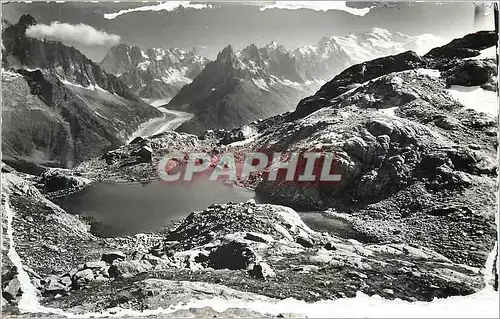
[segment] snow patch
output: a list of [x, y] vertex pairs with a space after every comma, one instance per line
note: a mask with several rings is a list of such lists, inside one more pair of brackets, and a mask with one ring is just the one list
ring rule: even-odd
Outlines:
[[188, 84], [192, 82], [192, 79], [189, 78], [185, 76], [188, 70], [187, 67], [182, 67], [180, 70], [171, 68], [172, 69], [167, 70], [165, 73], [166, 76], [162, 76], [162, 81], [168, 84], [177, 83], [181, 83]]
[[137, 67], [143, 71], [147, 71], [148, 66], [151, 64], [151, 61], [147, 60], [149, 61], [144, 61], [139, 63], [137, 66]]
[[452, 97], [463, 105], [468, 109], [472, 109], [495, 117], [498, 115], [498, 101], [496, 92], [491, 91], [482, 89], [480, 86], [476, 86], [468, 87], [464, 86], [452, 85], [451, 88], [446, 90]]
[[239, 141], [234, 142], [227, 145], [229, 147], [233, 147], [242, 146], [250, 143], [254, 141], [259, 137], [260, 137], [260, 133], [259, 135], [255, 135], [249, 138]]
[[473, 60], [492, 59], [496, 59], [496, 52], [497, 54], [496, 47], [494, 46], [483, 50], [481, 50], [481, 54], [477, 56], [465, 59], [466, 60]]
[[264, 79], [260, 78], [258, 79], [252, 79], [253, 83], [258, 87], [263, 90], [268, 91], [269, 91], [269, 88], [267, 84]]
[[396, 113], [395, 115], [395, 110], [399, 107], [389, 107], [391, 108], [380, 109], [380, 112], [390, 117], [397, 117]]
[[[86, 86], [86, 87], [79, 84], [74, 83], [62, 78], [59, 78], [59, 79], [63, 84], [79, 88], [91, 91], [94, 91], [99, 90], [99, 91], [111, 94], [112, 93], [100, 87], [99, 85], [95, 84], [89, 84], [89, 86]], [[114, 94], [118, 96], [116, 93]]]
[[420, 68], [415, 70], [416, 71], [418, 75], [424, 75], [432, 77], [436, 77], [437, 78], [441, 77], [441, 74], [439, 70], [431, 69]]

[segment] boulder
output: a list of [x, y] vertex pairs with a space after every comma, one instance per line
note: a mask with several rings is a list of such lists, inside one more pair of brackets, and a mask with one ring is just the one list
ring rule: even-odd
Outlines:
[[369, 132], [375, 136], [385, 135], [390, 136], [394, 128], [392, 124], [386, 121], [382, 120], [375, 119], [370, 121], [367, 124], [367, 128]]
[[147, 140], [141, 136], [139, 136], [135, 138], [130, 142], [128, 143], [130, 144], [142, 144], [147, 142]]
[[491, 61], [483, 61], [467, 60], [465, 61], [461, 61], [457, 64], [445, 74], [447, 81], [447, 85], [475, 86], [479, 86], [487, 83], [492, 76], [495, 76], [497, 72], [495, 63]]
[[22, 292], [19, 280], [15, 277], [9, 281], [3, 289], [2, 295], [8, 302], [13, 304], [17, 304], [18, 299], [22, 294]]
[[256, 264], [249, 270], [249, 274], [254, 277], [260, 279], [266, 279], [275, 277], [276, 275], [272, 268], [266, 263], [264, 262], [260, 262]]
[[[45, 279], [46, 283], [43, 288], [43, 295], [51, 295], [64, 294], [70, 290], [71, 288], [71, 281], [69, 285], [65, 285], [65, 284], [61, 282], [59, 278], [55, 276], [51, 276]], [[63, 278], [67, 278], [69, 277], [65, 277]]]
[[104, 261], [109, 264], [112, 264], [114, 260], [123, 260], [127, 257], [126, 256], [123, 252], [117, 251], [113, 251], [111, 252], [107, 252], [102, 254], [101, 260]]
[[253, 232], [249, 232], [245, 235], [244, 239], [245, 239], [258, 242], [267, 243], [272, 242], [273, 240], [272, 236]]
[[337, 250], [337, 249], [333, 243], [329, 242], [325, 244], [324, 247], [327, 250]]
[[229, 269], [234, 270], [241, 269], [245, 269], [252, 263], [256, 260], [256, 255], [246, 244], [237, 242], [230, 242], [218, 247], [215, 251], [211, 252], [209, 256], [209, 266], [215, 269]]
[[310, 248], [314, 246], [314, 244], [310, 239], [303, 236], [299, 236], [298, 238], [297, 236], [296, 242], [306, 248]]
[[137, 157], [136, 163], [147, 163], [152, 161], [153, 153], [153, 151], [150, 145], [145, 145], [140, 148], [131, 152], [131, 155]]
[[436, 126], [447, 130], [451, 130], [457, 128], [460, 124], [461, 123], [457, 120], [456, 119], [444, 116], [440, 117], [438, 117], [434, 122]]
[[107, 263], [105, 261], [101, 260], [102, 261], [93, 261], [87, 262], [84, 264], [84, 268], [89, 269], [101, 269], [107, 267]]
[[153, 268], [151, 264], [144, 260], [139, 261], [137, 260], [126, 260], [116, 262], [110, 267], [108, 271], [110, 277], [115, 278], [127, 278], [132, 277], [136, 275], [150, 270]]
[[70, 276], [62, 276], [64, 277], [60, 278], [59, 282], [66, 287], [70, 288], [72, 285], [72, 281]]
[[85, 269], [78, 271], [73, 277], [73, 282], [77, 284], [79, 287], [84, 286], [88, 283], [94, 279], [94, 274], [92, 270], [90, 269]]
[[114, 150], [106, 153], [101, 156], [101, 159], [104, 159], [108, 165], [111, 165], [117, 161], [126, 157], [128, 156], [122, 152], [120, 152], [116, 150]]

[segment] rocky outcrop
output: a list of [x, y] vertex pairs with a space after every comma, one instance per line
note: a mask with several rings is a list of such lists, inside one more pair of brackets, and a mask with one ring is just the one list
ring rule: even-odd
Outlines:
[[479, 55], [481, 50], [494, 46], [498, 40], [498, 35], [493, 31], [479, 31], [475, 33], [469, 34], [461, 38], [458, 38], [443, 46], [435, 48], [429, 51], [424, 57], [432, 59], [442, 60], [454, 60], [477, 56]]

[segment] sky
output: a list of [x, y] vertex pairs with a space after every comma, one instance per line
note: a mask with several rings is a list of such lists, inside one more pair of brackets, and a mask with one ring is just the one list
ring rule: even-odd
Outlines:
[[101, 61], [110, 47], [119, 43], [125, 43], [147, 48], [153, 47], [195, 49], [200, 54], [213, 59], [222, 48], [230, 44], [238, 50], [252, 43], [262, 46], [274, 40], [290, 49], [317, 43], [323, 37], [365, 31], [373, 27], [379, 27], [410, 35], [429, 33], [451, 39], [484, 28], [493, 29], [493, 18], [483, 18], [482, 26], [475, 24], [474, 14], [475, 8], [473, 3], [385, 3], [326, 1], [281, 1], [211, 2], [168, 1], [147, 3], [139, 2], [104, 3], [82, 2], [59, 2], [7, 3], [2, 6], [3, 18], [11, 22], [16, 22], [22, 14], [31, 13], [40, 24], [29, 31], [30, 36], [61, 40], [65, 44], [74, 46], [96, 62]]

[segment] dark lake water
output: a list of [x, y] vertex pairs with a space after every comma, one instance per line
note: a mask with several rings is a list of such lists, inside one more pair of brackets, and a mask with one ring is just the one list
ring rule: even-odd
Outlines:
[[[186, 185], [169, 184], [157, 181], [148, 183], [123, 183], [103, 182], [95, 184], [76, 194], [55, 200], [60, 206], [70, 213], [82, 215], [90, 220], [92, 227], [91, 231], [95, 234], [103, 237], [133, 235], [138, 233], [158, 230], [172, 222], [187, 216], [192, 212], [202, 210], [215, 203], [222, 204], [230, 202], [244, 202], [255, 197], [255, 193], [250, 190], [238, 187], [227, 186], [218, 182], [202, 181]], [[353, 238], [363, 242], [371, 242], [370, 238], [354, 230], [351, 224], [343, 219], [324, 215], [319, 211], [298, 213], [309, 227], [317, 231], [331, 233], [344, 238]]]
[[158, 182], [152, 182], [144, 184], [138, 183], [122, 183], [102, 182], [93, 185], [76, 194], [62, 198], [55, 201], [68, 212], [88, 217], [92, 222], [92, 233], [103, 237], [130, 235], [159, 229], [170, 222], [187, 216], [193, 211], [202, 210], [214, 203], [243, 202], [255, 197], [254, 191], [242, 188], [227, 186], [220, 183], [207, 181], [202, 181], [188, 185], [177, 185]]

